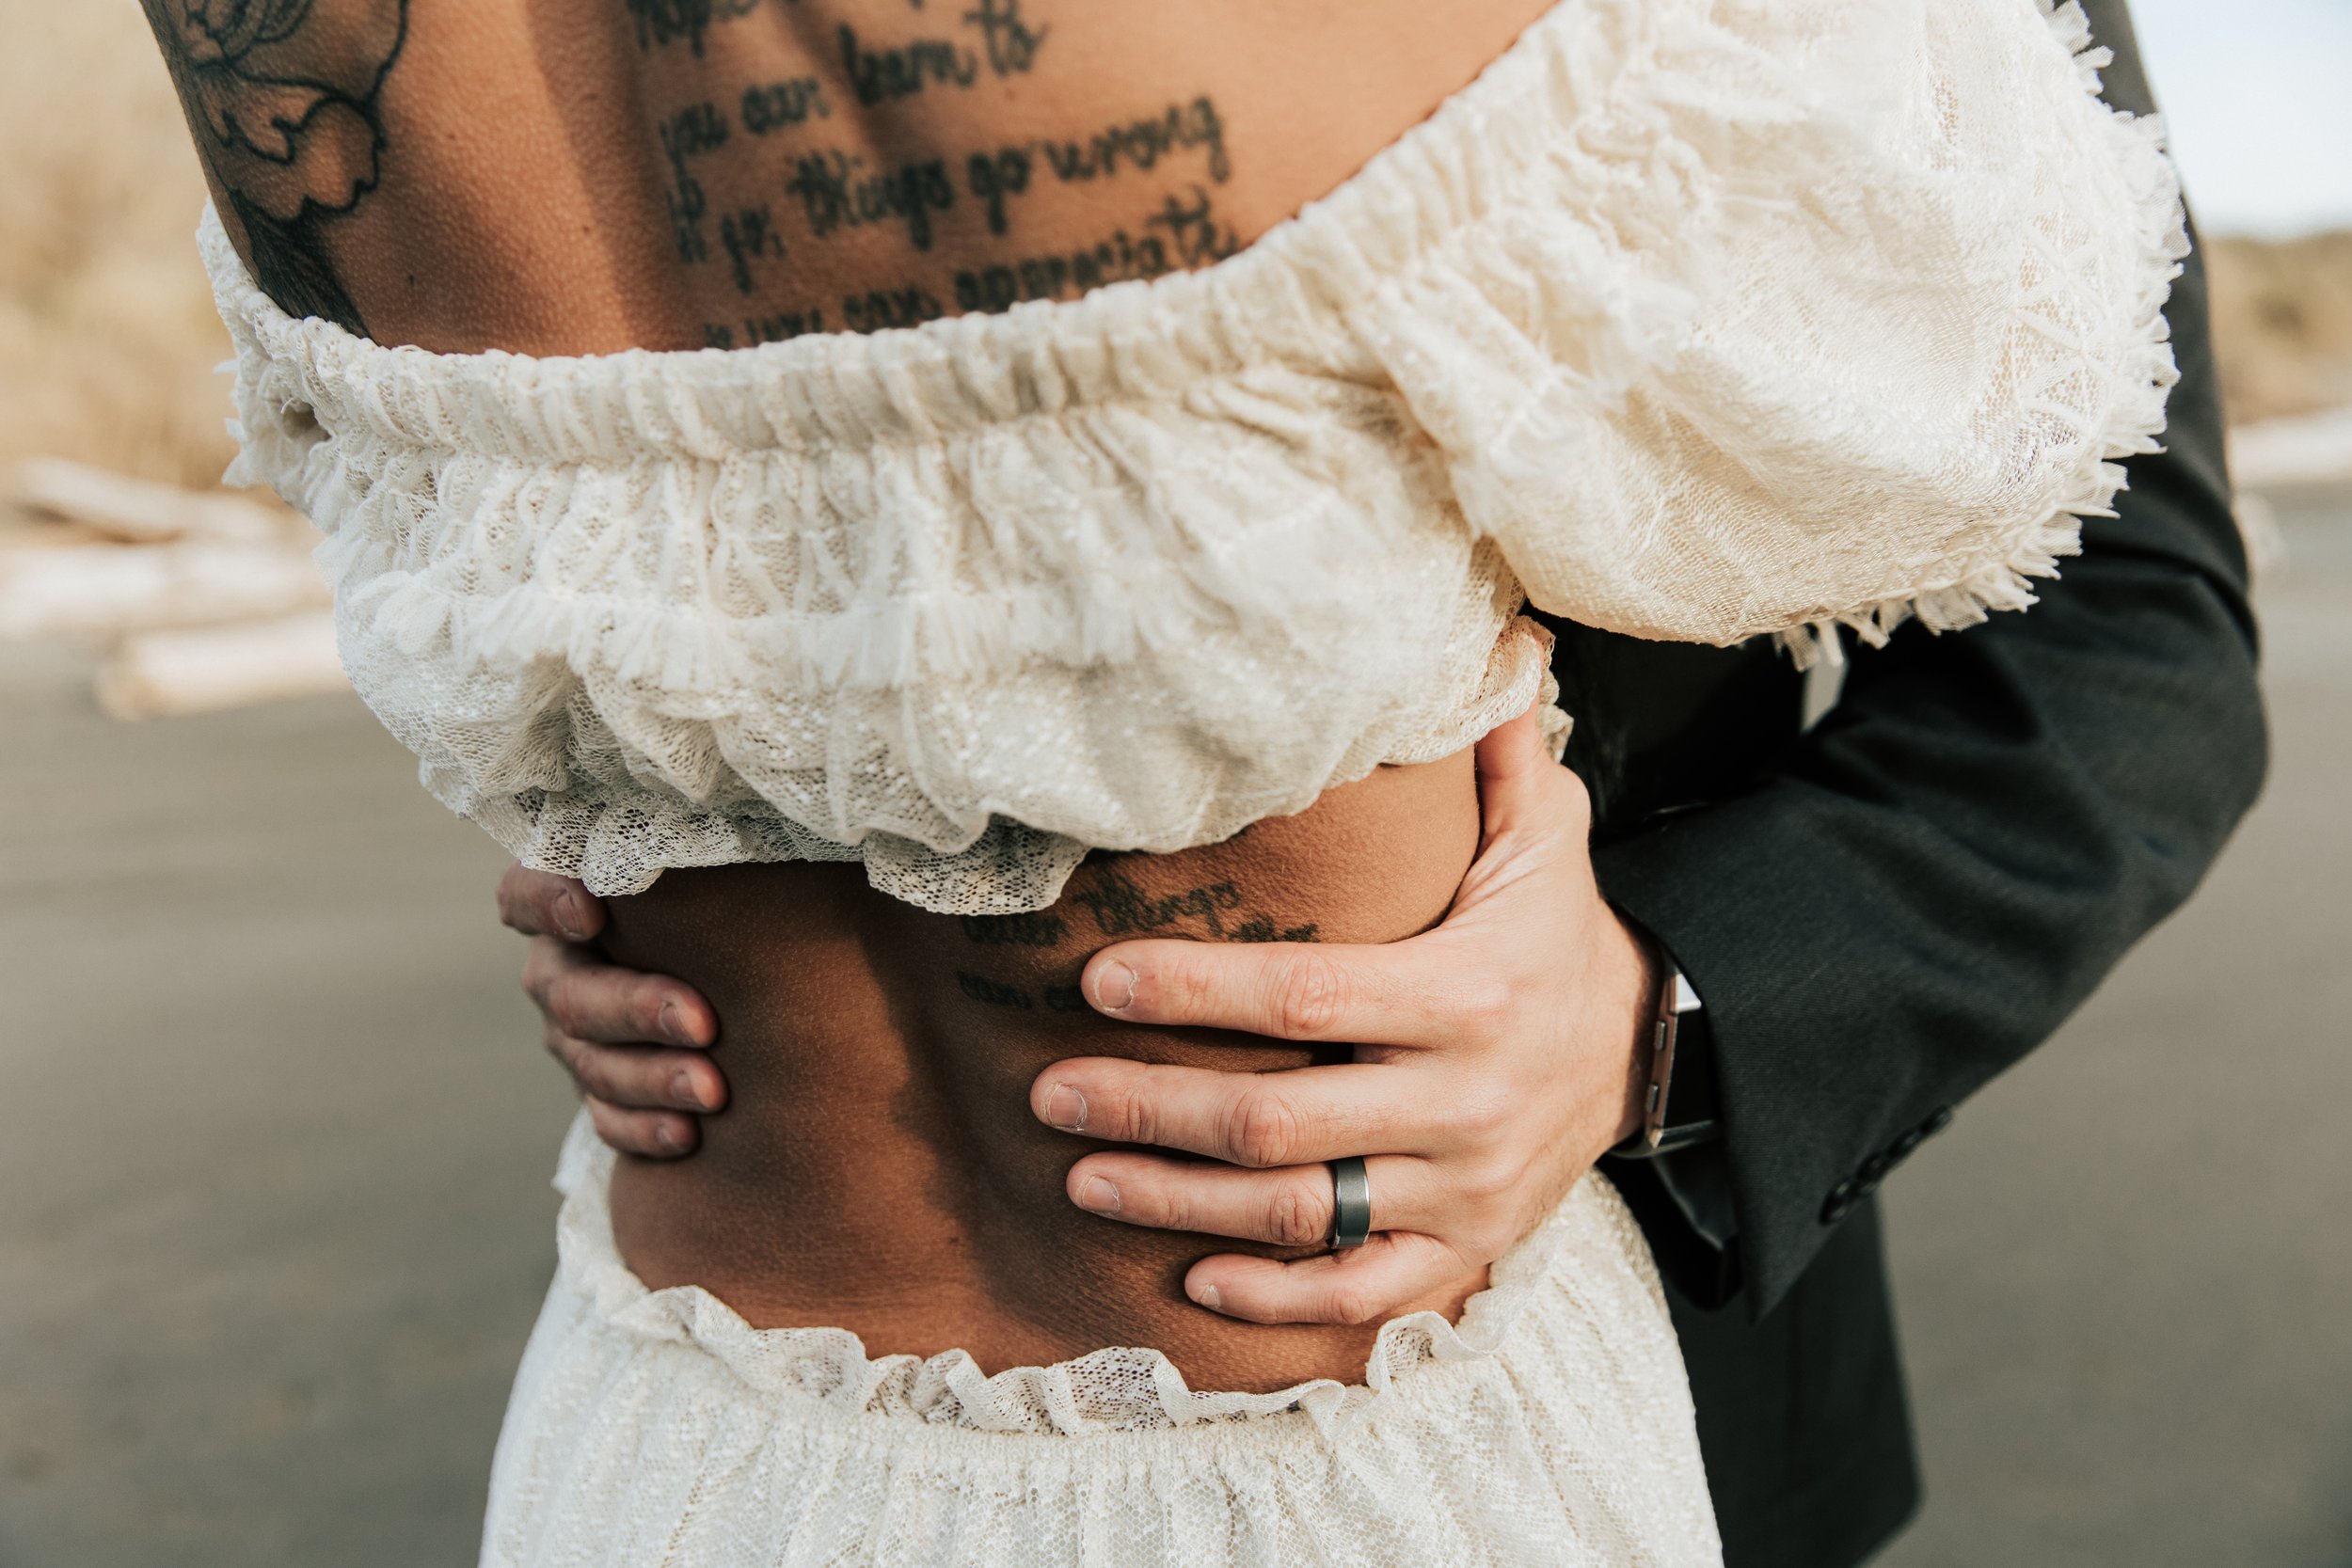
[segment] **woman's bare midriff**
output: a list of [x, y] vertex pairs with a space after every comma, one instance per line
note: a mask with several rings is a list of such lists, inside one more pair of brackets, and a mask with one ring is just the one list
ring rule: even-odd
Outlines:
[[[1030, 1081], [1055, 1060], [1104, 1054], [1257, 1071], [1309, 1065], [1314, 1051], [1205, 1032], [1141, 1028], [1095, 1015], [1076, 991], [1081, 966], [1096, 949], [1126, 938], [1385, 942], [1422, 931], [1440, 919], [1477, 847], [1478, 814], [1470, 755], [1391, 769], [1328, 792], [1303, 815], [1263, 821], [1231, 842], [1171, 854], [1090, 857], [1052, 909], [1029, 915], [959, 918], [922, 911], [870, 890], [857, 864], [748, 866], [667, 873], [648, 895], [613, 901], [609, 947], [620, 962], [678, 975], [704, 990], [722, 1021], [715, 1058], [732, 1086], [729, 1107], [707, 1120], [700, 1153], [680, 1162], [621, 1159], [612, 1189], [615, 1235], [624, 1258], [649, 1287], [698, 1283], [757, 1325], [829, 1324], [856, 1330], [872, 1354], [969, 1350], [986, 1370], [1055, 1362], [1111, 1344], [1164, 1349], [1195, 1387], [1269, 1389], [1316, 1376], [1359, 1380], [1375, 1328], [1244, 1324], [1193, 1306], [1180, 1289], [1186, 1266], [1216, 1250], [1295, 1253], [1126, 1226], [1076, 1209], [1064, 1195], [1064, 1173], [1095, 1144], [1044, 1127], [1029, 1111]], [[1473, 1275], [1420, 1304], [1452, 1313], [1484, 1280]]]

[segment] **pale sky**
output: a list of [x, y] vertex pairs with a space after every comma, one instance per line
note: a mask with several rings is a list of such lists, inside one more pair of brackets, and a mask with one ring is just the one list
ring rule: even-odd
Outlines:
[[2283, 235], [2328, 228], [2352, 228], [2352, 0], [2133, 0], [2130, 7], [2141, 50], [2198, 223], [2207, 231]]

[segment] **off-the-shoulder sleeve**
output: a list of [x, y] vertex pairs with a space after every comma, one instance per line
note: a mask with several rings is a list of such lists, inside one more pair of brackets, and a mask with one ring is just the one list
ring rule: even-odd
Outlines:
[[2107, 515], [2124, 456], [2153, 450], [2174, 372], [2160, 307], [2187, 246], [2181, 203], [2155, 119], [2113, 112], [2095, 96], [2100, 65], [2079, 7], [2026, 0], [1876, 0], [1876, 4], [1594, 5], [1545, 62], [1550, 85], [1533, 121], [1413, 143], [1423, 188], [1477, 205], [1443, 245], [1365, 295], [1348, 317], [1446, 456], [1456, 498], [1473, 528], [1497, 539], [1538, 608], [1626, 634], [1721, 643], [1777, 631], [1805, 654], [1807, 624], [1842, 622], [1874, 641], [1911, 613], [1942, 630], [2031, 602], [2026, 581], [2074, 551], [2079, 515]]

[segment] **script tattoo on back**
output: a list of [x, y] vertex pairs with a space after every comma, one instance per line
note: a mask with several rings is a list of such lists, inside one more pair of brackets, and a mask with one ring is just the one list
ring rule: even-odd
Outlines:
[[[609, 0], [583, 9], [582, 24], [621, 29], [613, 44], [645, 60], [649, 150], [660, 173], [647, 220], [691, 287], [703, 341], [714, 348], [755, 346], [814, 332], [910, 327], [956, 311], [985, 312], [1211, 264], [1240, 248], [1217, 192], [1233, 175], [1233, 155], [1217, 102], [1207, 92], [1179, 92], [1099, 122], [1031, 136], [973, 134], [971, 146], [919, 138], [922, 101], [939, 96], [1009, 91], [1085, 58], [1041, 12], [1067, 0], [875, 0], [818, 13], [816, 0]], [[200, 155], [239, 229], [262, 289], [291, 314], [329, 319], [356, 334], [370, 334], [327, 239], [378, 188], [390, 147], [382, 110], [384, 87], [410, 35], [410, 0], [141, 0], [185, 107]], [[805, 41], [802, 68], [745, 70], [724, 37], [763, 16]], [[1041, 192], [1082, 189], [1102, 216], [1091, 234], [1043, 230], [1026, 215]], [[854, 257], [855, 287], [819, 292], [806, 280], [843, 277]], [[902, 144], [876, 128], [898, 121], [919, 128]], [[943, 234], [957, 241], [952, 264], [939, 255]]]
[[[1233, 174], [1224, 119], [1211, 94], [1191, 92], [1077, 132], [890, 156], [855, 138], [858, 114], [946, 94], [977, 93], [1052, 71], [1057, 26], [1038, 15], [1046, 0], [879, 0], [833, 30], [804, 72], [733, 80], [712, 38], [728, 25], [769, 8], [800, 8], [804, 0], [626, 0], [638, 51], [708, 62], [685, 77], [693, 93], [660, 105], [655, 130], [664, 171], [662, 211], [679, 264], [729, 285], [742, 310], [702, 323], [702, 341], [716, 348], [748, 347], [828, 329], [867, 332], [918, 325], [954, 311], [990, 311], [1213, 263], [1240, 248], [1234, 230], [1217, 214], [1215, 194]], [[1024, 209], [1038, 192], [1065, 185], [1096, 188], [1111, 218], [1092, 238], [1025, 238]], [[905, 247], [903, 274], [866, 277], [850, 292], [816, 298], [798, 280], [830, 246], [857, 239], [866, 266], [878, 240]], [[968, 246], [952, 268], [928, 261], [947, 226], [1007, 243], [976, 263]]]
[[364, 337], [368, 330], [324, 243], [325, 232], [377, 188], [386, 144], [378, 100], [408, 38], [408, 0], [141, 0], [190, 121], [199, 152], [246, 232], [260, 288], [292, 315], [323, 317]]
[[627, 9], [634, 22], [637, 40], [641, 51], [654, 51], [683, 40], [696, 57], [704, 55], [707, 36], [714, 25], [744, 17], [758, 9], [762, 0], [626, 0]]

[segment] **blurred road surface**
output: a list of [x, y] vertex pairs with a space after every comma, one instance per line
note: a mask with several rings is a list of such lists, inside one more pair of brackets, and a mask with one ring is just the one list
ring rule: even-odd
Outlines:
[[[547, 1173], [570, 1106], [514, 985], [520, 949], [493, 927], [489, 893], [503, 857], [417, 789], [409, 759], [348, 699], [322, 699], [215, 718], [119, 726], [90, 710], [79, 655], [0, 651], [0, 1568], [404, 1568], [470, 1561], [498, 1412], [553, 1256]], [[2136, 955], [2055, 1043], [1978, 1099], [1889, 1185], [1896, 1267], [1932, 1498], [1892, 1568], [2281, 1568], [2352, 1563], [2352, 493], [2281, 499], [2290, 559], [2264, 591], [2278, 761], [2269, 794], [2201, 895]]]
[[1917, 1528], [1883, 1560], [1887, 1568], [2344, 1568], [2352, 1563], [2352, 495], [2342, 490], [2277, 497], [2287, 557], [2260, 588], [2274, 758], [2267, 792], [2195, 899], [2143, 944], [2058, 1037], [1980, 1095], [1887, 1186], [1888, 1227], [1931, 1496]]

